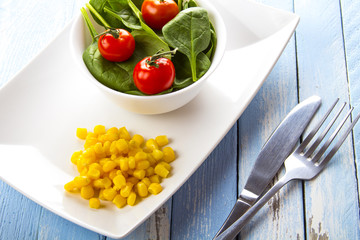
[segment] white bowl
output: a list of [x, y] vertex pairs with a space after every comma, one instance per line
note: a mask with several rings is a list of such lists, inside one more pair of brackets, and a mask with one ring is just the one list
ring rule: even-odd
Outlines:
[[[88, 70], [82, 59], [82, 55], [85, 50], [91, 43], [91, 39], [90, 34], [81, 15], [79, 15], [73, 24], [70, 35], [70, 44], [73, 56], [78, 64], [79, 68], [83, 73], [85, 77], [98, 86], [101, 91], [107, 96], [116, 102], [120, 106], [125, 109], [134, 112], [144, 114], [158, 114], [172, 111], [183, 106], [192, 100], [200, 91], [207, 78], [211, 75], [219, 64], [225, 51], [226, 39], [226, 28], [221, 16], [212, 4], [204, 0], [197, 0], [197, 3], [208, 11], [209, 17], [215, 28], [217, 36], [217, 42], [215, 54], [214, 54], [211, 65], [207, 72], [198, 80], [189, 86], [178, 91], [162, 95], [146, 96], [140, 96], [123, 93], [109, 88], [96, 80]], [[95, 27], [98, 24], [94, 24]]]

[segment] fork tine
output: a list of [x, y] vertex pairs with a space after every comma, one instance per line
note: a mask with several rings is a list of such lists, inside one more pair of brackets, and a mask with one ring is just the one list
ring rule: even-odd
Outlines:
[[328, 163], [338, 150], [341, 146], [345, 140], [346, 138], [352, 130], [356, 124], [360, 117], [360, 113], [353, 121], [349, 127], [348, 127], [346, 131], [341, 137], [331, 150], [327, 156], [320, 162], [318, 167], [323, 168], [324, 168], [327, 163]]
[[324, 138], [337, 119], [341, 113], [344, 108], [346, 104], [347, 103], [344, 103], [333, 118], [320, 135], [311, 146], [304, 154], [305, 157], [309, 157], [313, 154], [315, 150]]
[[343, 126], [350, 115], [354, 108], [352, 107], [347, 113], [346, 115], [338, 126], [334, 131], [327, 141], [325, 143], [316, 154], [312, 159], [313, 162], [317, 162], [325, 152], [334, 139], [337, 135], [340, 130]]
[[301, 153], [310, 142], [318, 131], [327, 118], [334, 108], [338, 102], [339, 100], [339, 98], [336, 99], [336, 100], [329, 109], [321, 120], [313, 129], [303, 141], [300, 145], [296, 151], [299, 153]]

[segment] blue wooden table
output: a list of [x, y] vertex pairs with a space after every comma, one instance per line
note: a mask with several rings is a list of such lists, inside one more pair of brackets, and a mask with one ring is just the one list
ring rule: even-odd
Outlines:
[[[324, 103], [329, 104], [337, 97], [350, 103], [355, 107], [354, 114], [359, 113], [360, 89], [359, 79], [360, 75], [360, 1], [344, 0], [320, 0], [314, 1], [296, 0], [263, 0], [259, 2], [278, 8], [294, 12], [300, 16], [300, 22], [295, 33], [275, 67], [247, 109], [221, 142], [204, 163], [170, 200], [125, 239], [211, 239], [225, 220], [245, 182], [256, 157], [267, 138], [282, 119], [298, 102], [314, 94], [321, 96]], [[344, 144], [325, 171], [312, 182], [293, 182], [289, 184], [276, 195], [241, 232], [238, 239], [360, 239], [359, 202], [359, 174], [360, 126], [358, 126]], [[0, 5], [0, 86], [8, 81], [48, 44], [79, 11], [84, 2], [72, 0], [37, 0], [33, 1], [19, 0], [1, 0]], [[5, 183], [0, 181], [0, 239], [85, 239], [109, 239], [69, 222], [38, 205], [22, 195]]]

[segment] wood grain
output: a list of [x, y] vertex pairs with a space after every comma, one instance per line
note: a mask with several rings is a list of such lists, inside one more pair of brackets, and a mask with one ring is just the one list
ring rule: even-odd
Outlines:
[[[295, 12], [301, 15], [301, 22], [296, 31], [297, 44], [300, 100], [310, 95], [316, 94], [322, 97], [324, 105], [329, 106], [337, 96], [343, 101], [349, 101], [348, 83], [344, 53], [341, 14], [339, 1], [295, 1]], [[359, 228], [350, 223], [356, 223], [359, 217], [358, 208], [357, 188], [354, 175], [355, 171], [354, 160], [351, 138], [348, 138], [340, 150], [323, 172], [315, 180], [305, 183], [306, 228], [307, 234], [307, 239], [359, 239]], [[321, 108], [320, 112], [324, 113], [326, 108]]]

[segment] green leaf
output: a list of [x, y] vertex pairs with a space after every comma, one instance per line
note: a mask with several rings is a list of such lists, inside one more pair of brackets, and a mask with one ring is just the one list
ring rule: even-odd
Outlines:
[[192, 73], [192, 77], [193, 81], [197, 81], [196, 64], [197, 60], [197, 55], [208, 47], [211, 39], [210, 21], [209, 20], [207, 11], [205, 9], [198, 7], [193, 7], [182, 11], [173, 19], [164, 26], [162, 30], [164, 37], [166, 41], [171, 47], [176, 48], [182, 53], [186, 55], [189, 59]]
[[132, 10], [128, 7], [123, 9], [119, 11], [116, 11], [110, 8], [106, 7], [105, 6], [104, 11], [115, 18], [119, 19], [127, 28], [135, 30], [134, 29], [140, 30], [141, 28], [142, 30], [142, 27], [138, 18], [134, 15]]
[[89, 71], [99, 82], [112, 89], [122, 92], [128, 92], [137, 91], [137, 90], [132, 77], [134, 68], [137, 63], [145, 57], [153, 55], [160, 49], [169, 50], [168, 46], [143, 30], [136, 30], [132, 32], [132, 34], [135, 40], [136, 48], [131, 58], [123, 62], [111, 62], [102, 57], [98, 49], [97, 40], [87, 48], [83, 54], [83, 60]]

